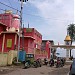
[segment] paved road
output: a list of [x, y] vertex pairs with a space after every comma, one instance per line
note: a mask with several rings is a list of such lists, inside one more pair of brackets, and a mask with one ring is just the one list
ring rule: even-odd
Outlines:
[[[65, 65], [64, 67], [61, 67], [61, 68], [55, 68], [55, 67], [53, 67], [52, 68], [47, 66], [43, 66], [38, 68], [28, 68], [28, 69], [23, 69], [23, 67], [9, 67], [9, 68], [5, 68], [6, 70], [3, 69], [3, 70], [0, 70], [0, 75], [67, 75], [67, 73], [69, 72], [69, 65]], [[4, 71], [3, 71], [4, 70]]]

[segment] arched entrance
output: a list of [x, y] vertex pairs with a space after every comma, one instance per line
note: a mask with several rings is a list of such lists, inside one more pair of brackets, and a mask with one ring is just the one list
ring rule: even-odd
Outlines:
[[[69, 50], [75, 49], [75, 46], [73, 45], [52, 45], [51, 48], [54, 49], [60, 48], [61, 50], [63, 47], [63, 50], [66, 49], [66, 58], [68, 61], [69, 57]], [[64, 55], [63, 54], [63, 56], [64, 56]]]
[[55, 48], [53, 49], [60, 48], [66, 49], [66, 58], [68, 61], [69, 57], [69, 51], [73, 49], [75, 49], [75, 46], [73, 44], [72, 46], [72, 41], [68, 33], [67, 32], [67, 37], [66, 35], [64, 42], [66, 43], [63, 45], [58, 45], [60, 44], [56, 45], [54, 45], [51, 47], [52, 49]]

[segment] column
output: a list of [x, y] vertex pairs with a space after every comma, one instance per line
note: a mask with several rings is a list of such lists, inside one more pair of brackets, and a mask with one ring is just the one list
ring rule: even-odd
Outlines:
[[69, 60], [69, 50], [67, 48], [66, 53], [66, 60]]

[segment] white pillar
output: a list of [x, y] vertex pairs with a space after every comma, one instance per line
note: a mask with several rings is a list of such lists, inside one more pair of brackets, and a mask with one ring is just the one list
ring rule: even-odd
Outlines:
[[4, 50], [4, 46], [5, 38], [5, 33], [3, 36], [2, 48], [2, 54]]
[[17, 39], [17, 34], [15, 34], [15, 40], [14, 44], [16, 45]]
[[69, 50], [67, 48], [66, 53], [66, 59], [69, 60]]

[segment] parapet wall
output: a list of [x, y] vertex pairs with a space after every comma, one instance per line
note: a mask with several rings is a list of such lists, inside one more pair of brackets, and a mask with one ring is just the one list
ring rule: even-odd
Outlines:
[[2, 53], [4, 54], [0, 53], [0, 66], [12, 65], [13, 60], [16, 56], [17, 58], [17, 51], [11, 50], [7, 53]]

